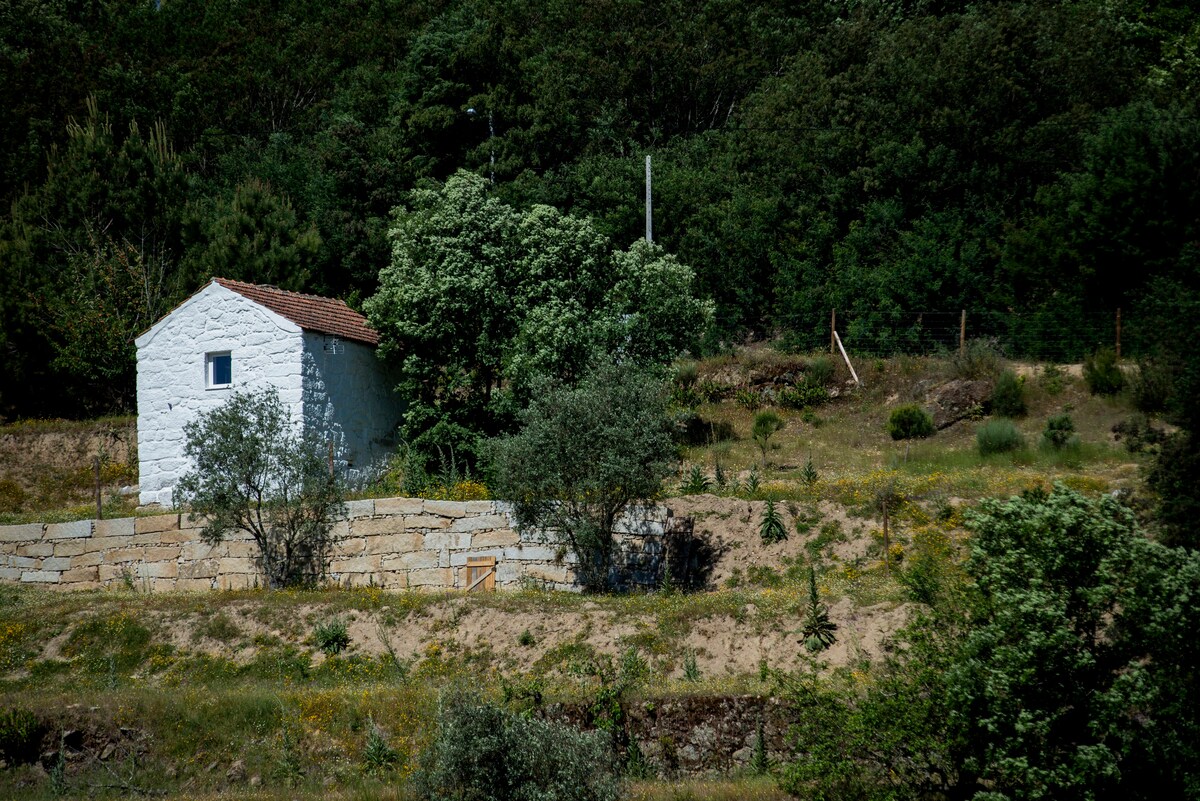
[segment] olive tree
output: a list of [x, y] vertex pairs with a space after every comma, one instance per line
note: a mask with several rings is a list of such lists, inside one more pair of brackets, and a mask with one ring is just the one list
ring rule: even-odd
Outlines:
[[524, 426], [519, 433], [491, 441], [493, 486], [498, 496], [511, 501], [519, 527], [556, 531], [575, 554], [577, 575], [584, 586], [596, 590], [608, 587], [613, 579], [615, 544], [613, 532], [616, 522], [631, 507], [656, 497], [672, 467], [674, 451], [669, 420], [666, 415], [666, 385], [655, 370], [607, 363], [591, 369], [573, 386], [542, 381], [523, 417]]
[[321, 456], [321, 444], [297, 431], [275, 390], [235, 393], [226, 403], [186, 424], [186, 453], [194, 467], [182, 477], [175, 491], [175, 501], [206, 519], [200, 536], [214, 545], [238, 530], [249, 532], [259, 548], [269, 587], [311, 585], [324, 577], [332, 540], [333, 521], [344, 510], [342, 485]]

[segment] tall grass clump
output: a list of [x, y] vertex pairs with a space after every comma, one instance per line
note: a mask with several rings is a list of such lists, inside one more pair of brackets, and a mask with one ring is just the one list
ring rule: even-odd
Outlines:
[[1002, 355], [998, 344], [994, 339], [983, 338], [966, 341], [964, 348], [952, 358], [951, 365], [954, 376], [961, 379], [975, 380], [989, 378], [1000, 372], [1002, 363]]
[[1024, 382], [1011, 371], [1006, 370], [998, 378], [991, 396], [991, 409], [994, 414], [1007, 418], [1017, 418], [1024, 417], [1027, 412], [1027, 406], [1024, 394]]
[[1019, 450], [1023, 445], [1023, 439], [1013, 423], [1007, 420], [1001, 419], [988, 421], [977, 431], [977, 445], [980, 456], [985, 456]]
[[893, 410], [887, 424], [887, 431], [893, 440], [902, 440], [929, 437], [935, 433], [935, 429], [931, 415], [919, 406], [915, 404], [907, 404]]
[[1111, 348], [1101, 348], [1085, 360], [1083, 367], [1083, 375], [1090, 392], [1094, 395], [1112, 396], [1117, 394], [1124, 388], [1125, 382], [1124, 375], [1119, 366], [1115, 351]]
[[823, 355], [814, 357], [807, 362], [804, 372], [804, 379], [806, 383], [822, 387], [826, 386], [833, 380], [835, 369], [834, 361], [829, 357]]

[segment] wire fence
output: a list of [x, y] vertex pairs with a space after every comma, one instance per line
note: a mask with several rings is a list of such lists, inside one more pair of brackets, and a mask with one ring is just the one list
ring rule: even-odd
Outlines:
[[1123, 357], [1137, 357], [1144, 349], [1136, 327], [1117, 310], [1100, 311], [1086, 310], [1021, 312], [968, 310], [954, 311], [850, 312], [832, 310], [818, 318], [775, 318], [779, 333], [787, 346], [798, 350], [835, 349], [832, 333], [835, 329], [848, 353], [853, 356], [873, 358], [900, 355], [933, 355], [954, 353], [973, 340], [985, 339], [996, 349], [1008, 357], [1067, 362], [1079, 361], [1103, 347], [1115, 348]]

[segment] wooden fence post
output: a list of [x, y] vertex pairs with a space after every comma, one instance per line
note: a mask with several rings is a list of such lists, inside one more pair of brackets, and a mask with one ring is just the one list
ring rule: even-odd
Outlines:
[[831, 309], [831, 324], [830, 347], [830, 354], [835, 356], [836, 352], [835, 331], [836, 333], [836, 309]]
[[1121, 357], [1121, 332], [1122, 326], [1120, 306], [1116, 308], [1116, 336], [1115, 347], [1116, 357], [1119, 361]]
[[101, 482], [101, 469], [100, 456], [94, 457], [94, 478], [95, 488], [94, 496], [96, 511], [96, 520], [102, 519], [102, 505]]
[[960, 346], [959, 351], [961, 356], [965, 354], [965, 344], [966, 322], [966, 314], [965, 309], [961, 311], [960, 324]]

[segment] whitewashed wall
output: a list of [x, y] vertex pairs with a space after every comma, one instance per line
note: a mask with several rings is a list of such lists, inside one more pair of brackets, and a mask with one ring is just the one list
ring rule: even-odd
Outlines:
[[[296, 421], [302, 420], [304, 334], [298, 325], [246, 298], [212, 282], [137, 339], [138, 355], [137, 378], [140, 503], [172, 506], [172, 490], [186, 469], [184, 425], [202, 412], [210, 411], [224, 403], [234, 391], [274, 387]], [[229, 351], [232, 357], [232, 386], [212, 390], [206, 387], [206, 353]]]
[[306, 330], [303, 335], [303, 411], [306, 430], [335, 445], [336, 457], [341, 467], [348, 470], [351, 479], [369, 477], [395, 450], [394, 436], [400, 421], [401, 408], [393, 391], [395, 382], [389, 378], [371, 346]]

